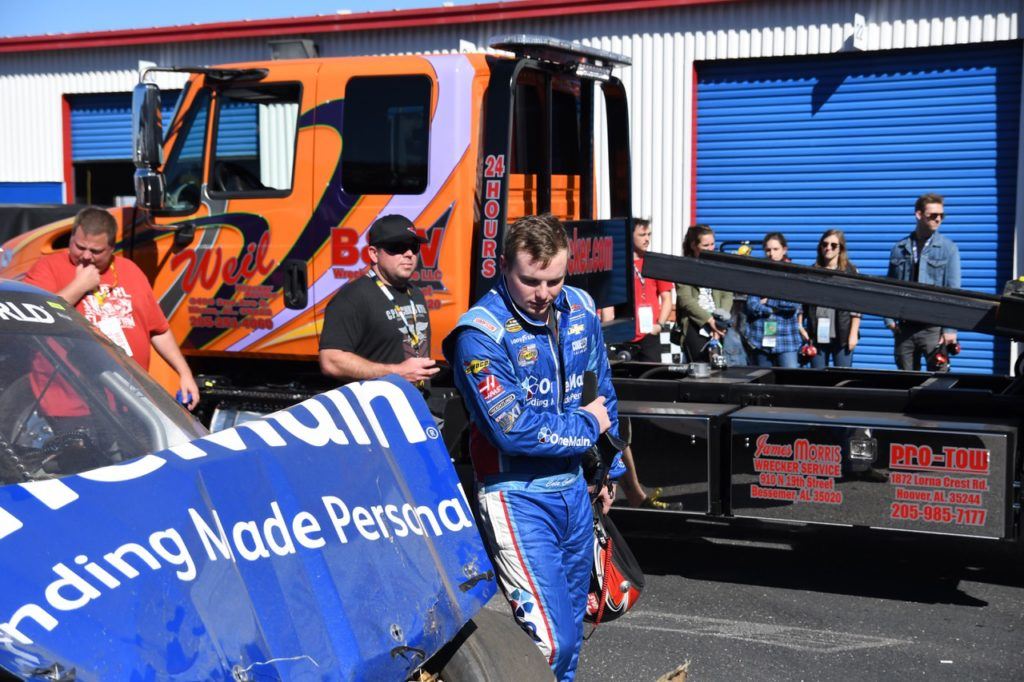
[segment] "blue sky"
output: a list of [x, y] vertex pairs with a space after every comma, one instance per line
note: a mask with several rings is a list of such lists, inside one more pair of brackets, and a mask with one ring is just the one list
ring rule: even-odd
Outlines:
[[[356, 12], [442, 6], [442, 0], [304, 0], [292, 3], [275, 0], [176, 0], [170, 2], [149, 2], [145, 0], [102, 0], [96, 3], [85, 0], [0, 0], [0, 36], [6, 37], [58, 33], [68, 33], [229, 21], [324, 14], [332, 14], [345, 9]], [[468, 5], [489, 0], [456, 0], [451, 4]]]

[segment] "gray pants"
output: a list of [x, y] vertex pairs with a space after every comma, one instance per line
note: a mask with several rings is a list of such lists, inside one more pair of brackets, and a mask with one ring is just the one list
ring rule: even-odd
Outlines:
[[910, 322], [901, 322], [894, 337], [894, 356], [897, 367], [901, 370], [920, 371], [922, 357], [926, 360], [928, 371], [936, 371], [935, 366], [929, 355], [937, 345], [941, 334], [941, 328], [937, 326], [924, 326], [918, 323]]

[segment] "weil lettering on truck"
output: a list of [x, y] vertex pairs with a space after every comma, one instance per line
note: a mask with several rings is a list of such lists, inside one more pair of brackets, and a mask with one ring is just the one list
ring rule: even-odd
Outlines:
[[[270, 302], [274, 294], [273, 286], [246, 284], [256, 278], [263, 279], [273, 271], [277, 261], [266, 256], [269, 245], [269, 231], [264, 231], [257, 242], [249, 242], [243, 247], [243, 256], [223, 256], [221, 247], [186, 248], [172, 257], [170, 263], [172, 271], [184, 263], [184, 270], [180, 280], [181, 289], [188, 298], [189, 326], [195, 329], [232, 329], [240, 327], [254, 329], [268, 329], [272, 327], [272, 313]], [[219, 282], [234, 288], [231, 297], [212, 296], [208, 297], [190, 295], [197, 284], [207, 290], [213, 287]]]
[[[450, 562], [485, 561], [465, 495], [451, 470], [439, 433], [421, 400], [417, 409], [410, 401], [411, 389], [394, 380], [351, 383], [273, 415], [127, 462], [60, 479], [35, 481], [0, 488], [0, 563], [5, 564], [6, 588], [0, 595], [0, 663], [9, 653], [25, 664], [37, 663], [39, 651], [66, 653], [70, 642], [85, 652], [95, 648], [86, 635], [100, 625], [132, 653], [148, 638], [169, 637], [162, 608], [152, 609], [152, 600], [138, 596], [143, 588], [173, 600], [176, 582], [210, 586], [213, 579], [229, 594], [225, 579], [240, 581], [285, 569], [281, 562], [324, 549], [316, 575], [334, 582], [323, 570], [344, 571], [369, 552], [394, 559], [405, 543], [458, 536], [462, 549], [437, 547], [441, 560], [428, 551], [398, 559], [403, 571], [451, 570]], [[263, 627], [278, 627], [273, 617], [264, 613]], [[386, 479], [393, 474], [403, 481], [388, 488]], [[450, 591], [453, 601], [465, 600], [458, 590]], [[187, 597], [178, 610], [195, 608]], [[280, 627], [295, 627], [287, 618]], [[257, 568], [267, 561], [275, 568]], [[224, 573], [224, 564], [238, 566]], [[405, 565], [412, 558], [420, 567]], [[382, 571], [388, 563], [374, 563]], [[198, 634], [188, 641], [195, 647]]]
[[268, 285], [257, 285], [237, 284], [236, 288], [237, 296], [231, 299], [193, 296], [188, 299], [189, 325], [194, 328], [234, 329], [239, 327], [253, 329], [269, 329], [273, 327], [270, 302], [273, 297], [273, 288]]
[[912, 443], [890, 443], [889, 450], [890, 485], [893, 489], [894, 500], [891, 504], [889, 516], [893, 519], [947, 525], [984, 526], [988, 517], [984, 508], [991, 462], [991, 452], [984, 448], [950, 446], [934, 447], [928, 444]]
[[242, 256], [223, 256], [221, 247], [202, 249], [202, 256], [198, 254], [196, 249], [189, 247], [171, 257], [171, 267], [174, 271], [184, 262], [185, 266], [181, 282], [183, 291], [187, 294], [192, 292], [197, 282], [205, 288], [211, 288], [220, 281], [231, 287], [250, 279], [257, 275], [267, 276], [273, 269], [277, 262], [265, 256], [269, 246], [269, 232], [264, 231], [257, 242], [245, 243]]
[[842, 450], [840, 446], [814, 443], [805, 438], [798, 438], [790, 443], [770, 443], [768, 434], [761, 434], [757, 437], [753, 464], [757, 477], [757, 482], [750, 485], [750, 496], [754, 499], [779, 500], [802, 503], [840, 505], [843, 501], [843, 493], [836, 489], [836, 480], [842, 476]]
[[[197, 228], [203, 228], [199, 246], [186, 248], [172, 257], [169, 264], [172, 271], [180, 269], [173, 284], [160, 298], [161, 310], [170, 317], [197, 285], [206, 288], [220, 285], [212, 298], [229, 299], [235, 294], [235, 286], [257, 276], [261, 279], [273, 274], [276, 263], [265, 255], [269, 245], [269, 227], [266, 219], [258, 215], [246, 213], [224, 213], [200, 217], [188, 222]], [[242, 248], [236, 253], [226, 252], [220, 247], [213, 246], [220, 231], [225, 228], [237, 231], [242, 237]], [[137, 237], [136, 247], [165, 233], [155, 230], [148, 230]]]

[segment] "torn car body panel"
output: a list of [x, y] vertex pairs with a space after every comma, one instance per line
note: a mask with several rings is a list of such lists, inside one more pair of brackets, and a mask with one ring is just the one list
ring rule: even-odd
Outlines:
[[[42, 476], [0, 487], [0, 564], [6, 588], [0, 594], [0, 667], [24, 678], [56, 664], [84, 679], [232, 679], [297, 678], [402, 679], [451, 639], [495, 591], [494, 580], [478, 578], [491, 570], [467, 502], [425, 402], [409, 384], [395, 378], [341, 387], [262, 419], [192, 440], [177, 439], [165, 450], [60, 478]], [[4, 435], [13, 457], [24, 436]]]

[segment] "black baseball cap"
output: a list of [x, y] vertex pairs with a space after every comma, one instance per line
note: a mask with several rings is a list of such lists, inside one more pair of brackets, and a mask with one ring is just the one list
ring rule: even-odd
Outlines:
[[427, 242], [426, 238], [420, 235], [411, 221], [404, 216], [393, 214], [378, 218], [370, 227], [368, 239], [368, 245], [375, 246], [387, 243], [408, 243], [417, 242], [422, 244]]

